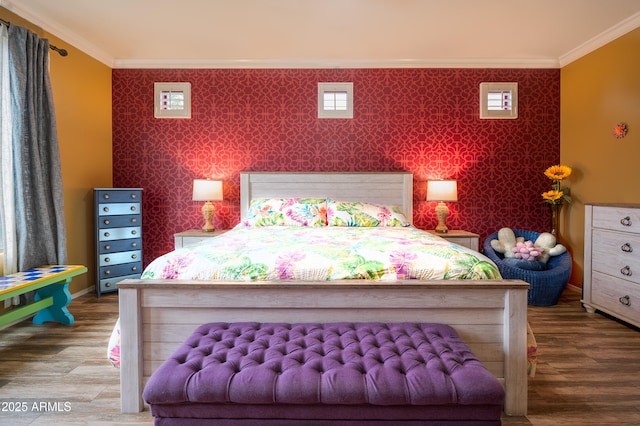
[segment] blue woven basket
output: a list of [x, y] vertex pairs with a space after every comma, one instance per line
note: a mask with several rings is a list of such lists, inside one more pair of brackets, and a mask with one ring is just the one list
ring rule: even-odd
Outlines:
[[[530, 288], [528, 294], [528, 304], [535, 306], [551, 306], [557, 304], [560, 296], [566, 287], [570, 278], [572, 267], [572, 259], [571, 255], [568, 251], [558, 256], [552, 256], [547, 263], [548, 269], [541, 271], [527, 270], [506, 264], [501, 253], [496, 253], [491, 246], [491, 241], [498, 238], [498, 232], [494, 232], [485, 239], [483, 246], [483, 252], [488, 257], [497, 265], [501, 274], [504, 279], [518, 279], [530, 283]], [[540, 233], [532, 231], [514, 229], [514, 234], [518, 237], [524, 237], [525, 242], [529, 240], [535, 242]]]

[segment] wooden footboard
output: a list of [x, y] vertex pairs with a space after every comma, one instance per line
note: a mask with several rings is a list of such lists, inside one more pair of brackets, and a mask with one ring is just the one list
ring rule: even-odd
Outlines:
[[136, 280], [125, 280], [118, 283], [119, 293], [121, 333], [121, 412], [138, 412], [144, 408], [141, 395], [144, 384], [155, 369], [200, 325], [207, 322], [253, 321], [258, 322], [353, 322], [372, 321], [395, 322], [437, 322], [451, 325], [490, 371], [504, 384], [506, 392], [505, 415], [526, 416], [527, 404], [527, 282], [511, 280], [487, 281], [405, 281], [398, 283], [359, 281], [287, 283]]

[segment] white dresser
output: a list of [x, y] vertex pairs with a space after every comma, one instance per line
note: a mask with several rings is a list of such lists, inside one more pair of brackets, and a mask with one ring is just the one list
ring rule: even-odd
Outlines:
[[640, 205], [593, 204], [585, 206], [585, 242], [583, 297], [582, 302], [589, 313], [599, 310], [636, 326], [640, 326]]

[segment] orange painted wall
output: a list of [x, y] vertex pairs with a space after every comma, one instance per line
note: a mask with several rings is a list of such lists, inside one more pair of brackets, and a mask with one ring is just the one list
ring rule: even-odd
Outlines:
[[56, 113], [64, 190], [65, 219], [67, 230], [67, 242], [69, 263], [87, 265], [90, 273], [74, 278], [70, 286], [72, 294], [94, 285], [93, 273], [95, 266], [93, 246], [93, 200], [92, 187], [110, 187], [112, 182], [111, 108], [111, 68], [76, 49], [5, 9], [0, 7], [0, 18], [30, 29], [41, 37], [49, 39], [51, 44], [68, 50], [69, 56], [63, 57], [52, 51], [50, 57], [50, 73]]
[[[640, 61], [640, 29], [636, 29], [561, 69], [561, 162], [572, 167], [574, 172], [570, 179], [570, 185], [574, 201], [563, 213], [561, 228], [562, 242], [570, 247], [574, 258], [574, 269], [571, 283], [581, 285], [583, 281], [584, 249], [584, 205], [590, 203], [640, 203]], [[612, 134], [614, 126], [620, 122], [626, 122], [630, 131], [624, 139], [616, 139]]]

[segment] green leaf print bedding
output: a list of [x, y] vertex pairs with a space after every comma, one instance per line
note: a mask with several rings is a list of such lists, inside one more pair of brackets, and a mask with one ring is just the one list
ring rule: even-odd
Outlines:
[[448, 279], [462, 279], [475, 280], [500, 278], [497, 267], [484, 255], [413, 227], [351, 227], [247, 226], [240, 225], [216, 238], [210, 238], [195, 246], [179, 249], [157, 258], [145, 270], [141, 278], [151, 279], [232, 280], [236, 281], [279, 280], [311, 281], [361, 279], [388, 281], [414, 279], [425, 280]]

